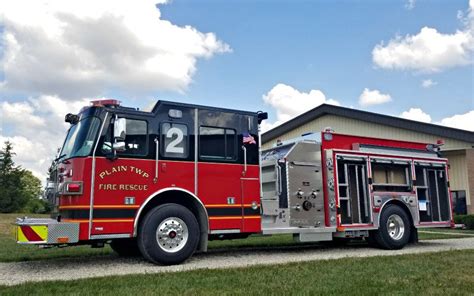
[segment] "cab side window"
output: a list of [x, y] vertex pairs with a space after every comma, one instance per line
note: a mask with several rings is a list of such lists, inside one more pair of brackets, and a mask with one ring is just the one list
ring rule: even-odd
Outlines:
[[[147, 154], [147, 141], [148, 137], [147, 128], [147, 122], [142, 120], [128, 119], [126, 121], [125, 151], [117, 151], [118, 155], [130, 156], [139, 155], [143, 156]], [[101, 149], [103, 154], [108, 154], [112, 152], [113, 134], [113, 125], [110, 125], [101, 147]]]
[[126, 155], [147, 155], [147, 122], [141, 120], [127, 119], [126, 124], [126, 131], [125, 144], [126, 150], [119, 154]]
[[233, 129], [215, 127], [201, 126], [199, 130], [199, 154], [201, 159], [214, 160], [229, 161], [233, 161], [237, 159], [237, 140], [236, 131]]

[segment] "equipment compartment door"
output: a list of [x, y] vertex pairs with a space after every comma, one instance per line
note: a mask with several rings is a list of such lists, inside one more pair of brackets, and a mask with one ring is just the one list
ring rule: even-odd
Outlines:
[[258, 178], [241, 178], [242, 194], [243, 218], [243, 232], [259, 232], [261, 229], [261, 220], [259, 200], [260, 200], [259, 194], [260, 192], [260, 183]]
[[367, 157], [344, 157], [338, 156], [337, 164], [338, 182], [339, 206], [339, 213], [341, 216], [341, 224], [367, 224], [372, 222], [371, 207], [369, 196], [367, 164]]
[[420, 219], [421, 222], [436, 222], [449, 221], [451, 209], [449, 198], [449, 193], [447, 183], [447, 176], [445, 166], [431, 166], [428, 164], [416, 163], [415, 167], [416, 175], [417, 194], [418, 198]]

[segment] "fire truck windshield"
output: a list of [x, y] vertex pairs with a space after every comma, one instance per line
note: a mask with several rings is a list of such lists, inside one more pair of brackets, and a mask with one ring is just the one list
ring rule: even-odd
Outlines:
[[83, 119], [69, 129], [65, 142], [58, 159], [66, 159], [74, 157], [88, 156], [91, 152], [99, 129], [100, 124], [100, 120], [95, 117], [88, 117]]

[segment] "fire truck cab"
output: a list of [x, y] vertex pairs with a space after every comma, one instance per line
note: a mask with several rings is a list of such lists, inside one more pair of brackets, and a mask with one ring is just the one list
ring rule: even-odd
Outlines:
[[326, 241], [335, 238], [365, 238], [372, 244], [389, 249], [397, 249], [416, 239], [416, 228], [421, 227], [450, 227], [452, 218], [446, 159], [440, 158], [434, 145], [397, 141], [341, 135], [329, 130], [322, 132], [318, 141], [297, 140], [260, 152], [259, 125], [268, 114], [161, 101], [149, 112], [121, 106], [116, 100], [95, 101], [79, 113], [65, 115], [71, 125], [51, 175], [49, 195], [56, 208], [50, 219], [17, 218], [17, 241], [22, 244], [57, 246], [86, 244], [101, 246], [108, 242], [121, 255], [140, 253], [151, 262], [163, 264], [177, 264], [189, 258], [196, 250], [206, 251], [209, 239], [244, 238], [251, 234], [292, 233], [298, 241]]

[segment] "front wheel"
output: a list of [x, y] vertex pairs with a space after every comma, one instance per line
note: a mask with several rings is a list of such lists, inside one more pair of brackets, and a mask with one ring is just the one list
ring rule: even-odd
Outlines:
[[409, 217], [403, 209], [396, 205], [391, 204], [386, 206], [381, 215], [379, 229], [371, 233], [376, 244], [382, 248], [387, 249], [402, 249], [409, 241], [411, 233], [411, 226]]
[[181, 205], [175, 204], [164, 204], [150, 211], [145, 217], [140, 226], [138, 238], [138, 245], [141, 252], [146, 259], [152, 262], [167, 265], [179, 264], [192, 256], [197, 248], [199, 237], [199, 225], [195, 217], [191, 211]]

